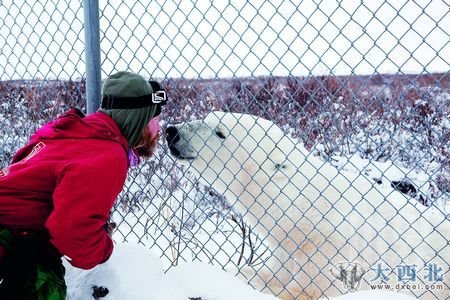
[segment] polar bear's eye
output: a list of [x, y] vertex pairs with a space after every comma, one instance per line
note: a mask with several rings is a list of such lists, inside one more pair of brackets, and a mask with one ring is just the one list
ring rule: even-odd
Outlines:
[[217, 136], [222, 139], [225, 139], [226, 138], [223, 132], [219, 130], [216, 130], [215, 132], [216, 136]]

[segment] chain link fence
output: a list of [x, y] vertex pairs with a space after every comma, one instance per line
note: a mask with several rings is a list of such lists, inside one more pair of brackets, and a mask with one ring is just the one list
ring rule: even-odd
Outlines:
[[[450, 47], [448, 29], [450, 25], [449, 3], [445, 1], [125, 1], [100, 1], [100, 45], [102, 78], [121, 70], [130, 70], [162, 81], [171, 101], [164, 109], [163, 129], [169, 128], [154, 158], [130, 170], [124, 189], [116, 203], [112, 217], [118, 225], [115, 241], [140, 242], [159, 252], [167, 268], [192, 260], [208, 262], [241, 275], [256, 288], [286, 298], [331, 296], [359, 289], [394, 289], [431, 299], [443, 299], [449, 288], [450, 247], [448, 241], [450, 185]], [[0, 1], [0, 168], [7, 166], [13, 154], [39, 126], [74, 106], [86, 109], [86, 74], [83, 3], [76, 1]], [[229, 114], [215, 115], [210, 111], [223, 111]], [[247, 115], [268, 119], [270, 123]]]

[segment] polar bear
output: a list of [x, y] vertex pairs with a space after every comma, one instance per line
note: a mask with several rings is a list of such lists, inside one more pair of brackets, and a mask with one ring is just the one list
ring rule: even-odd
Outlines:
[[[449, 288], [449, 274], [450, 248], [448, 239], [450, 235], [449, 224], [442, 212], [423, 207], [415, 201], [411, 201], [399, 192], [378, 186], [371, 180], [361, 174], [339, 172], [335, 167], [312, 156], [272, 122], [252, 115], [220, 112], [210, 112], [205, 119], [171, 126], [166, 129], [166, 138], [172, 155], [178, 162], [183, 163], [205, 183], [224, 195], [261, 237], [266, 240], [271, 250], [271, 259], [253, 276], [252, 283], [262, 290], [273, 293], [285, 299], [313, 299], [340, 295], [346, 292], [332, 271], [337, 265], [344, 263], [355, 263], [365, 269], [358, 278], [361, 282], [359, 290], [371, 289], [370, 284], [379, 283], [381, 278], [394, 285], [407, 281], [417, 287], [403, 290], [425, 299], [443, 299]], [[426, 284], [440, 284], [442, 289], [426, 290]], [[426, 272], [437, 275], [430, 270], [434, 267], [439, 275], [432, 278], [426, 276]]]

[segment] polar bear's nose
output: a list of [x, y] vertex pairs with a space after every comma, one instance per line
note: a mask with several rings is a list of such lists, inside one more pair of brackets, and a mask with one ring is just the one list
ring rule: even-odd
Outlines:
[[169, 147], [173, 145], [180, 140], [178, 129], [174, 126], [168, 126], [166, 130], [165, 131], [166, 135], [166, 139], [168, 143]]
[[176, 156], [176, 157], [180, 156], [180, 152], [175, 145], [180, 139], [179, 133], [176, 127], [172, 126], [168, 126], [166, 130], [165, 129], [166, 136], [166, 140], [168, 144], [170, 150], [172, 154]]

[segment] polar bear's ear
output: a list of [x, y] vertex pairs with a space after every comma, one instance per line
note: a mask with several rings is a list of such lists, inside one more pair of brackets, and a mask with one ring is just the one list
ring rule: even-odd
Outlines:
[[274, 166], [275, 170], [282, 170], [286, 168], [287, 166], [286, 164], [280, 163], [275, 163]]

